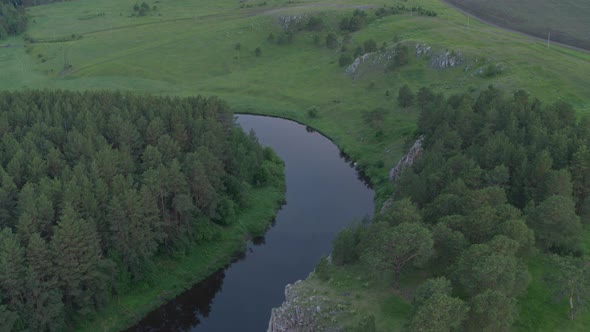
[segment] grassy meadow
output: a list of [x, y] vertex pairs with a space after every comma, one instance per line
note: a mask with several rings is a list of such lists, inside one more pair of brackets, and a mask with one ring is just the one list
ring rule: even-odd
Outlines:
[[[470, 19], [438, 0], [331, 0], [308, 1], [288, 4], [286, 0], [258, 0], [241, 3], [237, 0], [171, 0], [147, 1], [150, 6], [158, 6], [150, 16], [130, 17], [135, 0], [77, 0], [29, 8], [30, 21], [26, 41], [23, 36], [0, 41], [0, 89], [118, 89], [136, 92], [169, 95], [217, 95], [228, 102], [235, 112], [265, 114], [293, 119], [311, 126], [328, 136], [363, 169], [373, 182], [378, 194], [389, 190], [386, 179], [388, 170], [403, 154], [405, 141], [412, 136], [418, 112], [412, 108], [402, 109], [397, 104], [397, 91], [404, 83], [415, 89], [425, 85], [445, 94], [469, 92], [474, 94], [492, 84], [510, 92], [520, 87], [547, 103], [561, 99], [572, 103], [580, 115], [590, 113], [590, 54], [556, 46], [549, 47], [535, 39], [489, 26]], [[436, 17], [403, 14], [376, 19], [372, 9], [366, 9], [370, 20], [363, 29], [352, 34], [351, 49], [372, 38], [381, 46], [384, 41], [390, 48], [396, 40], [410, 47], [410, 64], [394, 71], [369, 70], [353, 80], [338, 63], [340, 50], [325, 48], [325, 38], [329, 31], [338, 33], [338, 23], [342, 17], [350, 16], [355, 6], [373, 6], [403, 4], [407, 6], [421, 6], [437, 13]], [[521, 303], [521, 315], [516, 326], [517, 330], [560, 329], [582, 330], [590, 321], [590, 312], [581, 313], [577, 325], [567, 325], [567, 315], [561, 315], [561, 304], [551, 302], [541, 280], [544, 262], [532, 261], [531, 270], [534, 278], [527, 296]], [[406, 301], [396, 294], [385, 293], [374, 304], [364, 295], [359, 295], [358, 308], [378, 309], [377, 324], [385, 329], [400, 327], [409, 310]], [[280, 35], [279, 16], [320, 15], [327, 24], [322, 32], [301, 31], [297, 33], [292, 44], [280, 45], [267, 39], [269, 34]], [[415, 43], [427, 44], [436, 53], [451, 49], [464, 55], [464, 63], [452, 69], [434, 70], [428, 60], [414, 57]], [[366, 121], [364, 114], [377, 109], [385, 110], [381, 128], [385, 128], [381, 136], [375, 135], [376, 128]], [[356, 271], [340, 271], [338, 275], [343, 279], [339, 291], [347, 287], [362, 290], [364, 286], [355, 281]], [[484, 78], [476, 71], [486, 65], [500, 65], [503, 73], [491, 78]], [[141, 290], [124, 302], [131, 307], [149, 300]], [[108, 324], [119, 309], [114, 303], [100, 319]], [[86, 330], [113, 329], [123, 325], [86, 326]], [[317, 116], [309, 116], [309, 109], [317, 109]], [[254, 54], [258, 46], [262, 51], [260, 57]], [[319, 46], [314, 43], [314, 35], [319, 36]]]
[[[492, 84], [511, 90], [522, 87], [541, 99], [552, 101], [561, 98], [573, 103], [580, 112], [590, 110], [590, 89], [586, 73], [590, 72], [590, 55], [558, 47], [545, 48], [545, 44], [475, 22], [468, 25], [464, 15], [435, 0], [410, 0], [403, 3], [407, 6], [422, 6], [437, 12], [437, 18], [403, 14], [376, 19], [372, 10], [367, 10], [371, 22], [360, 31], [352, 34], [352, 48], [372, 37], [380, 46], [384, 41], [391, 46], [394, 38], [412, 47], [416, 43], [426, 43], [436, 51], [457, 50], [465, 56], [465, 64], [448, 70], [433, 70], [426, 60], [412, 58], [410, 65], [393, 72], [374, 71], [352, 80], [338, 64], [339, 51], [326, 48], [323, 42], [328, 31], [337, 32], [338, 19], [351, 14], [354, 6], [362, 6], [364, 1], [341, 0], [331, 1], [324, 0], [288, 4], [284, 1], [251, 1], [241, 4], [234, 0], [207, 1], [169, 0], [148, 3], [157, 7], [153, 14], [142, 17], [131, 17], [134, 1], [96, 0], [80, 0], [29, 8], [30, 24], [27, 34], [37, 42], [30, 44], [18, 37], [1, 42], [12, 46], [0, 48], [0, 89], [44, 88], [59, 89], [120, 89], [145, 93], [182, 95], [215, 94], [228, 101], [235, 111], [277, 115], [305, 122], [329, 136], [361, 166], [377, 184], [384, 179], [388, 168], [401, 154], [405, 137], [413, 132], [416, 111], [398, 109], [396, 99], [398, 87], [406, 83], [415, 88], [426, 86], [447, 94], [469, 90], [475, 92]], [[321, 32], [298, 32], [291, 45], [278, 45], [267, 40], [269, 33], [280, 34], [279, 16], [320, 14], [329, 25]], [[374, 129], [366, 125], [362, 114], [378, 108], [387, 110], [382, 126], [388, 129], [382, 137], [375, 139]], [[483, 78], [473, 73], [478, 64], [500, 64], [505, 72], [492, 79]], [[373, 8], [402, 1], [370, 1]], [[307, 110], [314, 107], [318, 110], [318, 118], [307, 118]], [[314, 35], [319, 35], [321, 45], [314, 45]], [[259, 46], [263, 54], [258, 58], [254, 53]], [[238, 42], [241, 50], [234, 49]]]

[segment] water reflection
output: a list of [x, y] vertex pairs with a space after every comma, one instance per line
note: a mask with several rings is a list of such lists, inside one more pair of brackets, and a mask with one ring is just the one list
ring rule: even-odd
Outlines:
[[246, 115], [240, 115], [237, 120], [246, 132], [254, 129], [260, 143], [271, 147], [285, 162], [286, 182], [287, 186], [286, 199], [288, 203], [281, 208], [266, 235], [249, 241], [245, 255], [247, 259], [241, 259], [196, 285], [172, 301], [153, 312], [129, 331], [263, 331], [267, 328], [271, 308], [279, 306], [284, 299], [284, 286], [307, 276], [321, 257], [330, 253], [332, 241], [338, 231], [357, 220], [373, 213], [373, 193], [362, 173], [356, 172], [352, 161], [324, 136], [297, 123], [281, 119]]

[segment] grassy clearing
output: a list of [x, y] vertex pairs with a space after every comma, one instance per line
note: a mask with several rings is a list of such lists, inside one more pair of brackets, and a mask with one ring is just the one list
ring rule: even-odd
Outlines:
[[92, 318], [79, 323], [75, 330], [80, 331], [120, 331], [132, 325], [145, 315], [166, 301], [176, 296], [214, 272], [230, 263], [235, 257], [236, 253], [243, 251], [245, 242], [249, 238], [263, 235], [273, 218], [284, 196], [284, 188], [265, 187], [253, 189], [248, 196], [250, 208], [241, 213], [237, 223], [219, 232], [216, 241], [195, 246], [190, 252], [184, 256], [175, 258], [164, 257], [156, 260], [156, 267], [150, 281], [135, 285], [126, 295], [113, 298], [107, 306]]
[[532, 279], [527, 289], [527, 293], [523, 298], [519, 299], [520, 315], [514, 325], [514, 331], [587, 331], [590, 324], [590, 311], [587, 307], [577, 314], [576, 318], [573, 322], [568, 319], [569, 305], [566, 300], [558, 301], [544, 280], [544, 276], [552, 267], [548, 259], [542, 255], [533, 258], [529, 263], [529, 269]]
[[582, 0], [521, 0], [517, 1], [505, 0], [490, 1], [480, 0], [446, 0], [449, 2], [475, 15], [493, 23], [542, 38], [547, 38], [547, 34], [551, 32], [551, 40], [586, 49], [590, 49], [590, 35], [587, 34], [590, 14], [590, 2]]
[[369, 313], [374, 315], [377, 331], [401, 331], [412, 308], [409, 301], [400, 296], [386, 285], [391, 286], [391, 280], [382, 280], [376, 281], [369, 277], [367, 271], [359, 265], [339, 267], [332, 266], [329, 281], [324, 281], [313, 274], [302, 283], [296, 284], [296, 294], [301, 298], [316, 297], [320, 299], [313, 302], [321, 303], [321, 312], [329, 312], [330, 316], [321, 318], [321, 324], [328, 326], [351, 327], [356, 325]]

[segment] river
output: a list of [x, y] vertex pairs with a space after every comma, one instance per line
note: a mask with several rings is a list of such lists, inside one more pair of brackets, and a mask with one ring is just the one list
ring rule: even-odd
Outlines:
[[271, 308], [280, 306], [284, 298], [284, 285], [307, 277], [321, 257], [330, 253], [332, 241], [338, 231], [357, 220], [372, 214], [374, 193], [332, 142], [320, 134], [292, 121], [277, 118], [249, 115], [236, 115], [237, 121], [246, 132], [254, 130], [261, 144], [271, 147], [285, 162], [286, 185], [286, 203], [278, 212], [275, 220], [263, 239], [248, 243], [246, 253], [232, 264], [199, 283], [189, 290], [152, 312], [128, 331], [267, 331]]

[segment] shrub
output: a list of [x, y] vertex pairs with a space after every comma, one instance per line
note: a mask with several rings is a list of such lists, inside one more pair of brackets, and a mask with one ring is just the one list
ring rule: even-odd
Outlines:
[[407, 84], [406, 84], [399, 89], [398, 98], [398, 102], [399, 106], [404, 107], [404, 108], [413, 105], [415, 99], [415, 95]]
[[347, 228], [339, 232], [333, 242], [332, 260], [335, 265], [341, 265], [350, 264], [356, 262], [359, 258], [358, 248], [358, 244], [360, 241], [360, 231], [359, 227], [354, 227], [352, 228]]
[[318, 116], [318, 110], [316, 106], [312, 106], [314, 107], [309, 108], [307, 112], [307, 115], [311, 118], [317, 118]]
[[349, 65], [353, 61], [352, 57], [348, 54], [341, 54], [339, 59], [339, 63], [340, 67], [343, 67]]
[[322, 257], [316, 266], [314, 270], [315, 275], [321, 280], [325, 281], [329, 280], [332, 272], [331, 265], [327, 257]]
[[365, 53], [368, 53], [377, 51], [377, 44], [374, 39], [370, 39], [366, 41], [365, 41], [363, 45], [364, 45], [364, 49]]
[[329, 49], [333, 49], [337, 47], [338, 45], [338, 43], [336, 35], [333, 33], [329, 33], [326, 37], [326, 45]]

